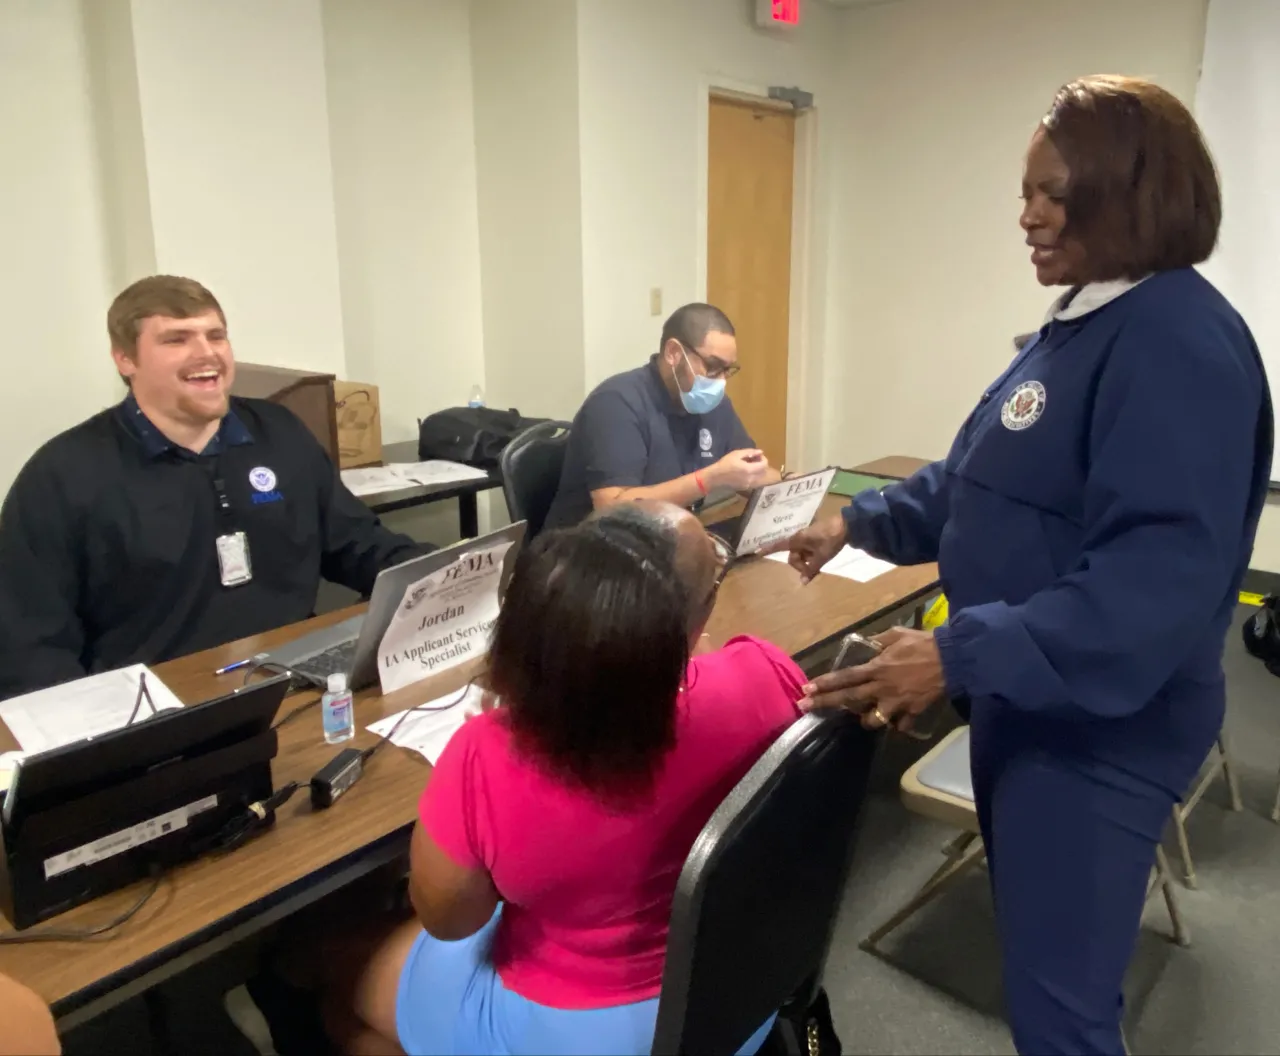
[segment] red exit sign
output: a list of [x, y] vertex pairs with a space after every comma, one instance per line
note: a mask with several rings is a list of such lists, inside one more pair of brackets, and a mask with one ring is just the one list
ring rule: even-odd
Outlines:
[[771, 17], [774, 22], [792, 25], [799, 25], [799, 0], [771, 0]]
[[798, 26], [800, 19], [800, 0], [757, 0], [757, 23], [763, 27], [789, 29]]

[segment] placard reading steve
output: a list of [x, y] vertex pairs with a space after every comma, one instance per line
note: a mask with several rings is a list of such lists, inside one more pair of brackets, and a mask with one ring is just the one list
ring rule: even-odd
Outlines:
[[766, 545], [785, 538], [806, 527], [811, 523], [836, 475], [836, 467], [780, 481], [757, 490], [746, 512], [736, 551], [738, 557], [754, 553]]
[[512, 544], [506, 543], [465, 553], [454, 562], [409, 586], [379, 646], [378, 669], [383, 695], [485, 653], [490, 631], [499, 613], [499, 589], [503, 568], [503, 559]]

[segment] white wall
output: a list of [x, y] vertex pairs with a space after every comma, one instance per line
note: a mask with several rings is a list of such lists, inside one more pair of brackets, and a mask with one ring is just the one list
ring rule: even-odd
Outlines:
[[0, 223], [5, 249], [0, 265], [0, 316], [6, 324], [7, 401], [0, 423], [0, 492], [39, 443], [118, 399], [121, 389], [107, 352], [105, 313], [111, 290], [99, 186], [100, 171], [94, 147], [83, 28], [79, 4], [73, 0], [8, 0], [0, 5]]
[[471, 0], [471, 21], [476, 153], [488, 404], [519, 408], [525, 415], [571, 418], [585, 394], [583, 374], [583, 220], [579, 176], [577, 0]]
[[346, 372], [351, 379], [379, 382], [384, 442], [416, 437], [416, 420], [433, 410], [466, 402], [472, 385], [485, 382], [469, 29], [467, 0], [323, 0], [327, 86]]
[[133, 32], [157, 265], [160, 270], [194, 276], [212, 289], [227, 313], [233, 344], [240, 359], [343, 373], [344, 361], [320, 0], [132, 0]]
[[852, 11], [844, 88], [851, 116], [846, 129], [842, 206], [831, 239], [838, 252], [829, 289], [828, 343], [844, 352], [829, 389], [828, 457], [847, 464], [894, 452], [940, 458], [982, 389], [1010, 360], [1012, 336], [1039, 326], [1053, 293], [1037, 286], [1018, 224], [1022, 156], [1033, 129], [1061, 84], [1083, 74], [1110, 72], [1149, 76], [1191, 103], [1204, 39], [1205, 0], [1078, 0], [1066, 6], [1018, 0], [909, 0]]
[[[756, 28], [749, 3], [738, 0], [580, 0], [579, 11], [581, 149], [586, 377], [588, 388], [610, 374], [642, 363], [657, 347], [663, 318], [679, 305], [705, 296], [705, 165], [708, 86], [756, 88], [797, 85], [815, 93], [822, 139], [836, 135], [839, 127], [836, 71], [848, 12], [820, 3], [807, 3], [800, 31], [782, 37]], [[820, 229], [829, 222], [825, 189], [831, 155], [820, 146], [819, 194], [812, 222]], [[649, 315], [649, 289], [662, 287], [665, 301], [662, 317]], [[825, 258], [814, 260], [814, 282], [825, 285]]]

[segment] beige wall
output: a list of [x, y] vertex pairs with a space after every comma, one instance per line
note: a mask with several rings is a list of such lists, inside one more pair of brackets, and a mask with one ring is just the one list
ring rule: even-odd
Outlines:
[[516, 408], [531, 416], [571, 418], [583, 398], [583, 272], [581, 196], [579, 170], [577, 0], [471, 0], [472, 75], [475, 105], [475, 143], [488, 404]]
[[0, 264], [0, 318], [5, 319], [6, 407], [0, 418], [0, 489], [4, 489], [38, 442], [80, 421], [118, 397], [121, 389], [106, 353], [104, 314], [112, 283], [101, 196], [101, 171], [95, 151], [84, 30], [79, 5], [68, 0], [8, 0], [0, 6], [0, 225], [5, 248]]
[[[1151, 77], [1193, 104], [1203, 48], [1207, 0], [1079, 0], [1066, 6], [1016, 0], [905, 0], [851, 11], [848, 59], [843, 87], [850, 114], [842, 144], [840, 210], [831, 238], [833, 257], [828, 299], [828, 346], [842, 350], [829, 373], [826, 456], [845, 465], [892, 452], [940, 458], [982, 388], [1008, 363], [1012, 335], [1038, 326], [1052, 294], [1035, 284], [1017, 221], [1021, 158], [1030, 133], [1060, 84], [1083, 73], [1118, 72]], [[1252, 563], [1257, 568], [1280, 572], [1280, 503], [1265, 510]]]
[[468, 10], [467, 0], [408, 3], [402, 0], [323, 0], [326, 75], [346, 373], [355, 380], [379, 382], [384, 441], [415, 438], [417, 419], [438, 408], [466, 402], [472, 385], [485, 382]]
[[227, 313], [233, 341], [241, 359], [343, 373], [344, 358], [320, 0], [219, 0], [132, 0], [133, 33], [157, 269], [197, 277], [215, 291]]
[[[657, 348], [663, 318], [681, 304], [705, 297], [705, 240], [707, 91], [711, 86], [763, 92], [771, 85], [799, 86], [814, 93], [818, 109], [814, 127], [819, 128], [812, 224], [821, 232], [830, 222], [828, 194], [833, 143], [842, 123], [835, 91], [848, 12], [820, 3], [807, 4], [801, 29], [792, 35], [765, 34], [754, 26], [750, 5], [739, 0], [583, 0], [579, 5], [586, 378], [588, 389], [606, 376], [639, 364]], [[808, 272], [819, 294], [826, 285], [825, 239], [812, 240]], [[665, 292], [662, 316], [649, 314], [649, 290], [657, 286]], [[820, 359], [821, 325], [813, 328], [813, 358]]]
[[1036, 284], [1018, 222], [1022, 156], [1031, 133], [1058, 86], [1075, 76], [1101, 71], [1149, 75], [1189, 102], [1193, 99], [1203, 41], [1206, 0], [1078, 0], [1066, 6], [1021, 0], [909, 0], [852, 11], [845, 84], [850, 116], [844, 142], [842, 208], [832, 240], [838, 251], [828, 298], [830, 341], [845, 351], [832, 378], [827, 453], [846, 464], [888, 453], [941, 457], [977, 396], [1012, 356], [1012, 336], [1039, 326], [1052, 294]]

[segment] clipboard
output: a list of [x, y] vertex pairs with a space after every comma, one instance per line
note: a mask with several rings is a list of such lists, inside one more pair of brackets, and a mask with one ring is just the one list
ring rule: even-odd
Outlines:
[[830, 466], [824, 469], [786, 479], [754, 489], [749, 496], [746, 507], [739, 516], [709, 525], [707, 530], [717, 536], [729, 547], [734, 560], [754, 553], [764, 546], [802, 530], [812, 523], [838, 472], [838, 467]]

